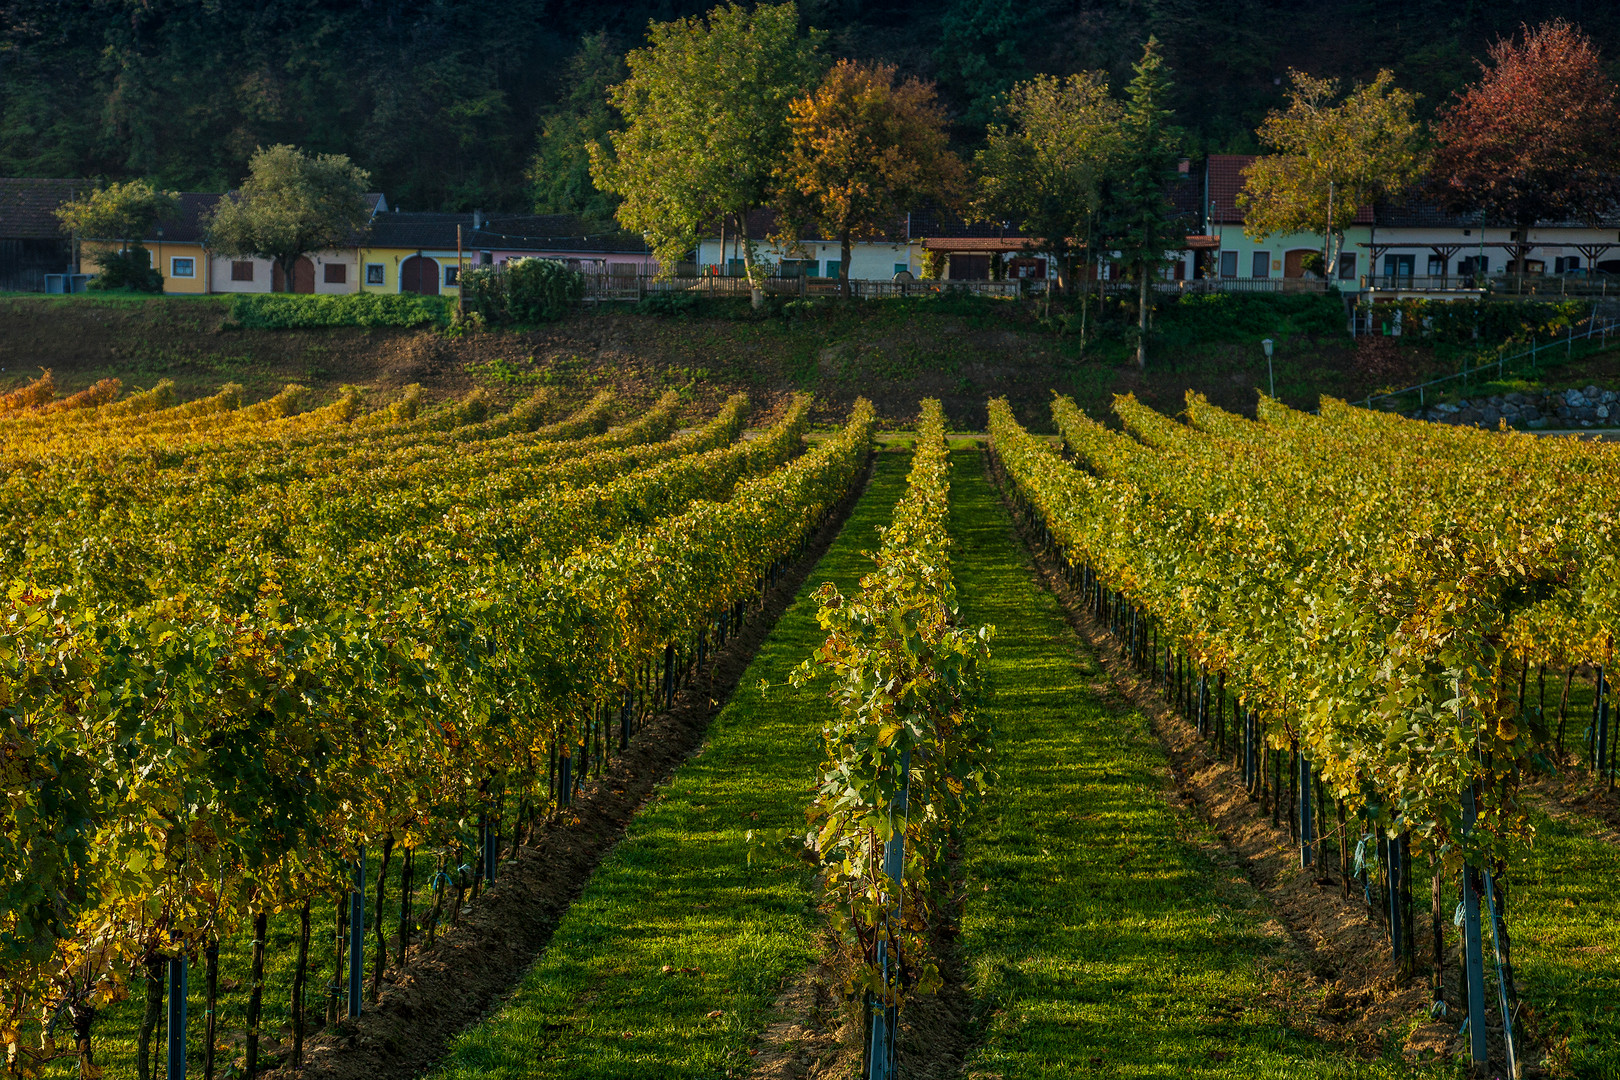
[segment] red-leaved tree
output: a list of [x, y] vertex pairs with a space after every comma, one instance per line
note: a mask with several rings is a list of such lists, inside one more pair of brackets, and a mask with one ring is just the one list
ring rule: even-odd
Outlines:
[[1516, 225], [1511, 249], [1522, 276], [1531, 227], [1536, 221], [1575, 220], [1594, 222], [1614, 209], [1620, 190], [1620, 121], [1616, 108], [1616, 86], [1603, 70], [1596, 47], [1578, 28], [1559, 18], [1534, 28], [1522, 27], [1523, 41], [1500, 39], [1491, 48], [1479, 81], [1457, 94], [1439, 113], [1432, 175], [1436, 192], [1447, 209], [1460, 213], [1481, 213]]

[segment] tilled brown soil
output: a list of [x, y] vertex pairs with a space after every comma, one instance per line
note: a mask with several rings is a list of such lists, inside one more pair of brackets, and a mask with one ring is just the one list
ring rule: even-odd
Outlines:
[[[773, 1007], [773, 1017], [756, 1045], [752, 1080], [854, 1080], [863, 1074], [865, 1019], [860, 1002], [846, 998], [845, 989], [852, 976], [847, 957], [830, 937], [824, 942], [823, 960], [811, 966], [779, 996]], [[937, 994], [907, 998], [901, 1017], [897, 1053], [899, 1074], [912, 1080], [947, 1080], [959, 1076], [970, 1042], [973, 1000], [963, 980], [964, 971], [953, 927], [942, 927], [933, 939], [945, 984]]]
[[501, 863], [494, 885], [463, 912], [459, 925], [442, 934], [433, 946], [413, 949], [404, 970], [386, 972], [381, 999], [356, 1021], [344, 1021], [309, 1042], [302, 1070], [285, 1065], [272, 1074], [282, 1080], [406, 1080], [432, 1067], [453, 1037], [490, 1013], [547, 944], [560, 920], [655, 788], [681, 763], [700, 749], [706, 728], [777, 621], [838, 532], [864, 485], [864, 479], [818, 532], [806, 553], [751, 612], [744, 626], [677, 695], [673, 709], [650, 720], [600, 778], [588, 784], [575, 805], [535, 830], [514, 860]]
[[[1138, 676], [1116, 639], [1091, 616], [1081, 596], [1069, 585], [1057, 563], [1021, 528], [1045, 586], [1058, 598], [1069, 622], [1103, 661], [1120, 704], [1142, 711], [1168, 754], [1179, 799], [1213, 828], [1225, 856], [1272, 905], [1279, 925], [1298, 948], [1305, 967], [1291, 976], [1322, 992], [1320, 1008], [1308, 1019], [1319, 1035], [1342, 1041], [1366, 1059], [1377, 1058], [1391, 1035], [1405, 1035], [1404, 1052], [1413, 1059], [1431, 1059], [1461, 1050], [1456, 1022], [1427, 1022], [1431, 991], [1426, 979], [1432, 946], [1424, 882], [1415, 883], [1415, 955], [1420, 958], [1417, 977], [1400, 977], [1391, 959], [1388, 936], [1359, 895], [1344, 897], [1336, 850], [1323, 850], [1325, 864], [1301, 871], [1297, 846], [1291, 841], [1287, 824], [1274, 825], [1244, 789], [1239, 768], [1215, 755], [1214, 750], [1144, 677]], [[1454, 1006], [1458, 999], [1454, 954], [1448, 956], [1447, 1000]]]

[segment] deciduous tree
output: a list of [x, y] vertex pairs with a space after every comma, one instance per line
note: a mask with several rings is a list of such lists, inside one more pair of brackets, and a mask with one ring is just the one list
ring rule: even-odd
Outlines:
[[1270, 112], [1256, 132], [1262, 142], [1280, 152], [1258, 157], [1247, 170], [1245, 187], [1236, 198], [1245, 218], [1244, 232], [1257, 241], [1278, 233], [1316, 233], [1323, 236], [1324, 273], [1330, 274], [1337, 263], [1345, 232], [1359, 212], [1380, 196], [1401, 192], [1419, 178], [1425, 166], [1422, 131], [1413, 113], [1417, 97], [1395, 86], [1392, 72], [1382, 69], [1370, 84], [1358, 84], [1340, 101], [1338, 81], [1291, 70], [1288, 108]]
[[534, 211], [543, 214], [576, 214], [592, 222], [610, 221], [618, 201], [592, 184], [588, 147], [606, 138], [618, 120], [608, 102], [608, 88], [625, 78], [624, 58], [606, 32], [587, 35], [565, 69], [564, 92], [557, 106], [543, 115], [537, 149], [528, 171]]
[[756, 238], [748, 235], [748, 214], [768, 201], [773, 174], [790, 145], [789, 104], [815, 82], [822, 69], [816, 33], [800, 34], [798, 10], [792, 1], [747, 10], [733, 3], [713, 9], [706, 15], [650, 25], [647, 45], [627, 56], [630, 77], [610, 90], [610, 99], [627, 126], [610, 134], [612, 156], [593, 143], [591, 173], [598, 187], [623, 199], [615, 214], [626, 228], [646, 235], [666, 275], [695, 247], [703, 228], [726, 217], [735, 218], [742, 230], [745, 266], [757, 306], [763, 303], [763, 271], [755, 255]]
[[116, 241], [125, 247], [146, 237], [155, 225], [174, 216], [179, 208], [177, 193], [160, 190], [144, 179], [121, 183], [113, 183], [82, 198], [64, 203], [55, 212], [63, 230], [81, 239]]
[[781, 239], [789, 245], [810, 230], [839, 241], [841, 253], [840, 278], [842, 295], [850, 296], [849, 270], [852, 241], [878, 237], [892, 230], [916, 201], [927, 200], [947, 206], [957, 201], [964, 173], [961, 161], [948, 149], [944, 111], [936, 101], [933, 85], [911, 77], [897, 85], [893, 64], [868, 65], [842, 60], [828, 72], [818, 89], [793, 101], [789, 118], [792, 137], [788, 154], [775, 175], [780, 186]]
[[272, 260], [280, 267], [287, 291], [292, 291], [296, 261], [307, 253], [352, 245], [354, 234], [367, 225], [371, 211], [365, 196], [369, 174], [351, 163], [345, 155], [307, 155], [295, 147], [283, 144], [257, 150], [249, 163], [249, 175], [238, 190], [221, 199], [207, 226], [209, 247], [228, 257], [258, 257]]
[[1118, 173], [1104, 196], [1110, 246], [1120, 251], [1123, 265], [1139, 282], [1138, 340], [1137, 363], [1144, 368], [1152, 275], [1165, 263], [1165, 252], [1184, 246], [1185, 230], [1167, 195], [1165, 186], [1171, 181], [1182, 142], [1182, 130], [1172, 124], [1169, 103], [1173, 83], [1156, 39], [1150, 37], [1138, 62], [1133, 66], [1134, 76], [1127, 90], [1128, 99], [1120, 126], [1121, 150]]
[[1605, 71], [1594, 44], [1574, 26], [1560, 19], [1534, 28], [1522, 27], [1523, 41], [1504, 39], [1493, 44], [1479, 81], [1457, 95], [1440, 112], [1436, 135], [1434, 186], [1446, 207], [1458, 213], [1483, 213], [1516, 225], [1513, 249], [1522, 278], [1531, 225], [1540, 220], [1595, 220], [1612, 209], [1620, 192], [1620, 120], [1616, 111], [1616, 87]]
[[1062, 285], [1072, 283], [1075, 261], [1092, 242], [1105, 180], [1120, 160], [1123, 105], [1110, 96], [1105, 72], [1086, 72], [1063, 79], [1043, 74], [1013, 86], [1001, 108], [1006, 122], [989, 126], [985, 147], [974, 158], [979, 176], [975, 207], [985, 218], [1013, 220], [1031, 238], [1033, 249], [1052, 255], [1059, 264]]

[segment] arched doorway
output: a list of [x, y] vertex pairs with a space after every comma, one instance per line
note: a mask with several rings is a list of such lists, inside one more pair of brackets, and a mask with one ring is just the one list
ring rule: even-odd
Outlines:
[[1320, 257], [1321, 252], [1317, 249], [1293, 249], [1286, 252], [1284, 258], [1284, 278], [1303, 278], [1306, 273], [1305, 264], [1307, 259], [1313, 255]]
[[402, 292], [409, 292], [424, 295], [438, 295], [440, 290], [439, 285], [439, 264], [433, 259], [425, 256], [413, 255], [404, 260], [400, 267], [400, 287]]
[[[313, 262], [306, 256], [300, 256], [294, 265], [292, 292], [302, 294], [313, 294], [315, 290], [315, 271]], [[285, 293], [285, 279], [279, 263], [273, 265], [273, 291]]]

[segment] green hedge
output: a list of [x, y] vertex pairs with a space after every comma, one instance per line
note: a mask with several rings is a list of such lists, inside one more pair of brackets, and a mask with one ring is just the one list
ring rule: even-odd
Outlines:
[[479, 268], [468, 271], [462, 275], [462, 290], [467, 311], [478, 315], [491, 324], [527, 324], [559, 320], [567, 314], [570, 304], [582, 298], [586, 288], [583, 274], [554, 261], [537, 258], [521, 258], [510, 261], [503, 269]]
[[453, 307], [452, 298], [401, 294], [359, 293], [340, 295], [247, 294], [233, 297], [229, 317], [238, 326], [254, 329], [285, 329], [354, 326], [358, 327], [448, 325]]
[[1301, 334], [1312, 336], [1329, 336], [1346, 333], [1346, 317], [1342, 299], [1338, 293], [1233, 293], [1186, 294], [1166, 305], [1156, 317], [1161, 333], [1169, 334], [1179, 331], [1195, 341], [1217, 341], [1229, 343], [1252, 343], [1262, 338]]
[[[1539, 300], [1445, 300], [1414, 297], [1374, 304], [1378, 323], [1390, 324], [1397, 309], [1401, 312], [1402, 337], [1421, 338], [1442, 344], [1493, 349], [1502, 345], [1527, 344], [1532, 337], [1545, 341], [1566, 332], [1572, 324], [1579, 324], [1591, 316], [1591, 301], [1580, 299]], [[1360, 313], [1365, 317], [1364, 301]]]

